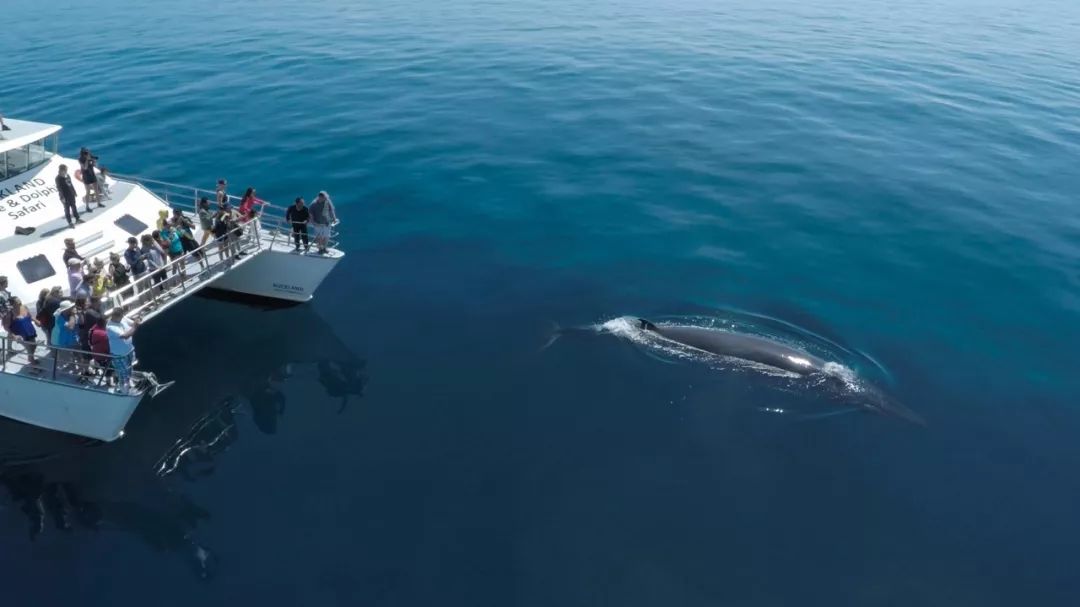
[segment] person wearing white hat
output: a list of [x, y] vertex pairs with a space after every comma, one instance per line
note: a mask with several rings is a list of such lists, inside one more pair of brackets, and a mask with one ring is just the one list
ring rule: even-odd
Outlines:
[[73, 299], [78, 296], [80, 286], [85, 286], [83, 282], [84, 277], [83, 270], [83, 260], [73, 257], [67, 260], [67, 266], [70, 291], [70, 295]]
[[75, 305], [72, 301], [65, 300], [60, 303], [54, 315], [55, 320], [51, 336], [52, 346], [67, 349], [54, 352], [57, 364], [73, 362], [74, 356], [73, 350], [77, 345], [77, 316], [75, 312]]

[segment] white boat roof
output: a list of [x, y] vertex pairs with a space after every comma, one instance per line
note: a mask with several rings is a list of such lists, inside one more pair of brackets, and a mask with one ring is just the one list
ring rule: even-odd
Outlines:
[[6, 118], [2, 122], [11, 130], [0, 131], [0, 153], [27, 145], [56, 133], [61, 130], [61, 126], [57, 125]]

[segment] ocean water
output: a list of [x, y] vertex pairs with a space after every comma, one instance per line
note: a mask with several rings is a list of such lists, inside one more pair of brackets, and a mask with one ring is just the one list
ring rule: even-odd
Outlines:
[[[89, 144], [113, 171], [208, 187], [221, 176], [277, 201], [328, 189], [343, 215], [347, 257], [309, 305], [289, 308], [197, 297], [145, 328], [136, 343], [143, 364], [177, 386], [139, 408], [122, 442], [101, 445], [0, 420], [0, 582], [9, 605], [927, 605], [1077, 605], [1080, 487], [1080, 319], [1080, 3], [1062, 1], [705, 0], [395, 1], [300, 0], [61, 3], [6, 0], [2, 10], [0, 113], [62, 124], [65, 154]], [[613, 335], [573, 330], [545, 348], [554, 327], [594, 327], [629, 314], [749, 330], [772, 326], [806, 347], [819, 346], [925, 419], [925, 426], [871, 413], [844, 413], [821, 389], [748, 369], [664, 355]]]

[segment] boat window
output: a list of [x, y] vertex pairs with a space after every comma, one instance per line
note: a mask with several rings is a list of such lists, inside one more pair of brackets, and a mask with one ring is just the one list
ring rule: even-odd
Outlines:
[[16, 265], [26, 283], [31, 284], [49, 277], [54, 276], [56, 272], [46, 257], [41, 254], [18, 262]]
[[29, 153], [29, 146], [25, 146], [20, 148], [11, 149], [6, 152], [6, 158], [7, 176], [12, 177], [26, 171], [28, 167]]
[[133, 236], [138, 236], [146, 231], [149, 226], [129, 214], [125, 214], [119, 218], [113, 223]]
[[47, 162], [52, 155], [45, 145], [46, 141], [43, 139], [32, 143], [28, 147], [28, 168], [33, 168], [41, 165]]
[[6, 179], [8, 175], [7, 169], [6, 152], [0, 152], [0, 182]]

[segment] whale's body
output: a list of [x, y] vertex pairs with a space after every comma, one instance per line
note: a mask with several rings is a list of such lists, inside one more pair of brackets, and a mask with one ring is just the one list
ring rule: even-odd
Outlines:
[[[847, 368], [780, 342], [757, 336], [709, 328], [681, 325], [657, 325], [645, 319], [636, 319], [638, 328], [684, 346], [720, 356], [731, 357], [772, 367], [803, 376], [820, 375], [825, 381], [825, 385], [847, 386], [847, 381], [836, 372]], [[864, 409], [882, 414], [900, 417], [921, 425], [926, 424], [920, 416], [892, 399], [870, 384], [859, 381], [858, 388], [845, 393], [857, 396], [856, 404]]]
[[659, 326], [643, 319], [639, 319], [639, 327], [680, 344], [717, 355], [733, 357], [766, 365], [801, 375], [806, 375], [824, 372], [827, 361], [779, 342], [756, 336], [700, 327], [667, 325]]

